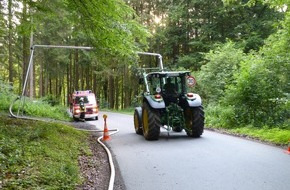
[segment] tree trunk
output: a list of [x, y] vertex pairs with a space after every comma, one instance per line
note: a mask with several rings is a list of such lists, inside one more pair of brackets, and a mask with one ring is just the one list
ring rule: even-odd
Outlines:
[[114, 107], [117, 111], [119, 108], [119, 77], [117, 77], [119, 76], [115, 77], [115, 81], [113, 82], [115, 82], [114, 87], [115, 85], [115, 98], [114, 105], [115, 103]]
[[109, 107], [110, 109], [114, 109], [114, 101], [115, 103], [114, 98], [114, 89], [115, 91], [114, 83], [114, 79], [113, 75], [110, 75], [109, 78], [108, 85], [109, 89], [108, 87], [109, 93], [108, 92], [109, 98]]
[[44, 96], [43, 85], [43, 61], [41, 61], [40, 66], [40, 70], [39, 68], [40, 72], [38, 73], [40, 73], [39, 78], [39, 96], [42, 97]]
[[[23, 71], [22, 76], [22, 82], [23, 80], [22, 86], [24, 86], [24, 84], [26, 77], [27, 70], [29, 59], [29, 38], [25, 35], [23, 35], [22, 44], [22, 57], [23, 61], [22, 68]], [[27, 5], [25, 1], [23, 3], [22, 21], [22, 23], [28, 22], [27, 21]], [[25, 95], [28, 96], [27, 91], [24, 92], [26, 92]], [[25, 90], [27, 90], [26, 88]]]
[[14, 75], [13, 66], [13, 57], [12, 48], [13, 40], [12, 35], [13, 37], [12, 31], [13, 27], [12, 29], [12, 0], [8, 0], [8, 52], [9, 68], [9, 82], [12, 86], [13, 84], [13, 79]]
[[73, 61], [74, 67], [74, 71], [73, 75], [74, 73], [73, 80], [74, 78], [73, 86], [74, 90], [79, 90], [79, 77], [80, 73], [78, 63], [78, 50], [75, 50], [74, 53], [74, 63]]

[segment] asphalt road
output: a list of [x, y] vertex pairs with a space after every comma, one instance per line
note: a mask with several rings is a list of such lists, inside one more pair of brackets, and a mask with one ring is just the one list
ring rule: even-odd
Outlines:
[[[174, 132], [170, 132], [168, 137], [167, 131], [162, 131], [158, 141], [146, 141], [143, 136], [137, 135], [134, 130], [133, 120], [133, 116], [123, 114], [111, 113], [105, 113], [108, 115], [107, 122], [108, 129], [118, 128], [120, 132], [112, 136], [110, 141], [107, 142], [118, 162], [127, 190], [201, 190], [290, 190], [290, 155], [284, 153], [283, 149], [240, 138], [217, 133], [205, 130], [201, 138], [188, 138], [185, 132], [178, 133]], [[98, 121], [94, 121], [98, 129], [102, 129], [104, 125], [102, 117], [105, 112], [101, 112]]]

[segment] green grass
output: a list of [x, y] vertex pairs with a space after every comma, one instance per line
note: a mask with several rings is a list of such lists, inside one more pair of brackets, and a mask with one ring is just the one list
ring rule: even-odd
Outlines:
[[[71, 119], [68, 114], [67, 111], [68, 107], [63, 106], [61, 105], [57, 105], [53, 106], [46, 102], [41, 100], [31, 100], [28, 98], [26, 98], [24, 106], [24, 114], [20, 113], [21, 115], [26, 116], [40, 117], [56, 119], [57, 120], [70, 121]], [[18, 110], [19, 107], [23, 107], [21, 106], [20, 105], [20, 100], [16, 101], [13, 107], [13, 113], [16, 114]], [[7, 108], [6, 108], [7, 110], [9, 109]]]
[[211, 128], [225, 130], [229, 133], [237, 134], [242, 135], [246, 135], [249, 137], [263, 141], [272, 143], [278, 145], [288, 145], [290, 138], [290, 123], [289, 119], [283, 123], [279, 125], [274, 125], [269, 127], [261, 126], [257, 126], [253, 127], [251, 124], [246, 126], [238, 123], [232, 119], [234, 114], [232, 109], [228, 108], [229, 109], [224, 109], [223, 107], [219, 106], [208, 105], [205, 110], [206, 120], [206, 127]]
[[258, 139], [263, 141], [270, 142], [277, 145], [288, 145], [290, 138], [290, 130], [285, 129], [273, 128], [263, 128], [259, 129], [251, 127], [244, 127], [242, 128], [228, 130], [234, 133], [246, 135], [250, 136], [250, 137]]
[[71, 119], [68, 114], [67, 111], [68, 108], [60, 105], [52, 106], [45, 102], [40, 101], [36, 102], [30, 102], [27, 102], [25, 106], [25, 113], [26, 111], [27, 115], [32, 116], [45, 117], [59, 120], [63, 120], [67, 121], [71, 120]]
[[62, 124], [51, 122], [44, 122], [7, 118], [9, 117], [0, 114], [0, 189], [74, 189], [76, 185], [82, 183], [78, 163], [78, 156], [82, 154], [91, 154], [88, 144], [88, 141], [84, 140], [88, 137], [87, 133], [75, 130], [74, 128]]

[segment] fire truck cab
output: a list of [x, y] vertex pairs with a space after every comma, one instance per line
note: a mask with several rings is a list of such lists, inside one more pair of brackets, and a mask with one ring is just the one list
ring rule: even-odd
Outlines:
[[84, 101], [84, 107], [85, 105], [84, 112], [85, 112], [84, 119], [86, 119], [90, 118], [98, 120], [98, 105], [97, 103], [95, 94], [90, 90], [86, 90], [84, 91], [74, 91], [74, 92], [71, 96], [70, 106], [70, 110], [74, 119], [75, 120], [79, 120], [81, 115], [81, 110], [82, 112], [79, 102], [80, 104], [80, 100], [83, 101]]

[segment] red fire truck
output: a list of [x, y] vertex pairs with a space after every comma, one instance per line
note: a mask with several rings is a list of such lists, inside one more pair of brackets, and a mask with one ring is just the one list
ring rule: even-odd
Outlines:
[[71, 96], [70, 106], [70, 110], [75, 121], [80, 119], [83, 120], [89, 118], [95, 119], [98, 120], [98, 105], [97, 103], [95, 94], [90, 90], [86, 90], [82, 91], [74, 91], [74, 92]]

